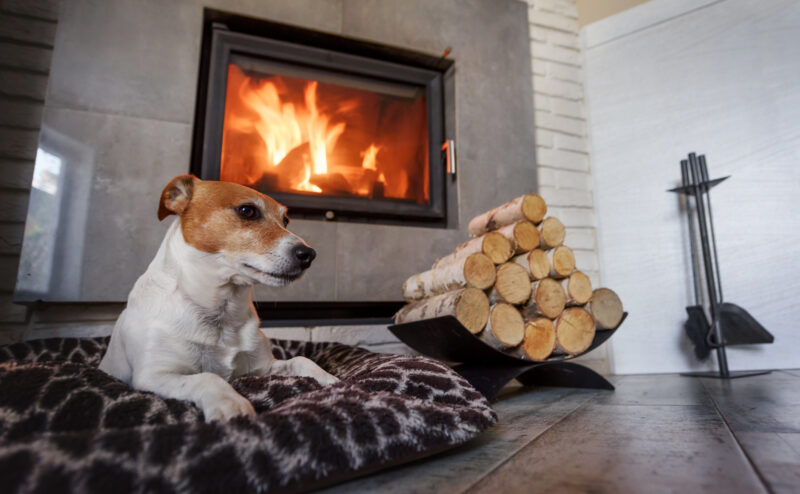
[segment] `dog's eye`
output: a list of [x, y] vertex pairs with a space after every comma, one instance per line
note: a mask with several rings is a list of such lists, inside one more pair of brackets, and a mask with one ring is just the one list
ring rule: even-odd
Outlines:
[[241, 218], [249, 220], [254, 220], [260, 218], [260, 212], [255, 206], [249, 205], [242, 205], [235, 208], [237, 213]]
[[287, 227], [290, 222], [290, 221], [288, 217], [284, 215], [283, 218], [283, 223], [284, 227]]

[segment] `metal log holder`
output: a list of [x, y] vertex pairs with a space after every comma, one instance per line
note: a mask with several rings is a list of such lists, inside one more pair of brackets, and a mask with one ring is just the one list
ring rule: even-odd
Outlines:
[[525, 386], [566, 387], [613, 390], [614, 386], [601, 375], [589, 368], [569, 361], [597, 348], [612, 336], [628, 316], [625, 312], [619, 326], [609, 330], [598, 330], [590, 347], [580, 355], [560, 355], [551, 357], [544, 361], [531, 361], [515, 357], [492, 347], [470, 332], [454, 316], [447, 316], [389, 326], [389, 330], [399, 339], [413, 349], [427, 356], [457, 364], [453, 368], [488, 399], [492, 400], [505, 385], [515, 378]]
[[[687, 160], [681, 160], [682, 186], [668, 190], [686, 196], [696, 305], [687, 307], [689, 318], [686, 324], [686, 332], [695, 345], [695, 352], [700, 360], [707, 358], [711, 349], [715, 349], [719, 371], [688, 372], [681, 375], [696, 377], [709, 377], [726, 379], [759, 375], [772, 372], [768, 370], [754, 371], [729, 371], [725, 346], [735, 345], [773, 343], [774, 337], [745, 310], [737, 305], [723, 301], [722, 289], [709, 191], [730, 176], [710, 180], [704, 155], [690, 153]], [[707, 319], [701, 297], [703, 277], [706, 283], [708, 305], [711, 323]], [[703, 271], [699, 273], [696, 259], [702, 255]], [[695, 238], [695, 230], [692, 217], [696, 218], [696, 226], [699, 233], [699, 244]], [[694, 208], [689, 207], [694, 199]]]

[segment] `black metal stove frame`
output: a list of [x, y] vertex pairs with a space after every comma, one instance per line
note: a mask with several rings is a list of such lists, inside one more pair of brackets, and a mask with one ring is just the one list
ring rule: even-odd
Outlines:
[[243, 18], [213, 11], [207, 11], [195, 123], [192, 163], [192, 172], [202, 179], [219, 180], [221, 148], [228, 65], [232, 57], [244, 56], [276, 63], [329, 71], [348, 76], [363, 77], [380, 81], [407, 84], [424, 88], [426, 96], [429, 146], [429, 184], [430, 200], [428, 204], [417, 204], [409, 201], [373, 200], [361, 198], [327, 197], [280, 193], [268, 194], [290, 208], [293, 216], [316, 219], [332, 219], [441, 226], [446, 226], [446, 193], [445, 172], [441, 149], [444, 139], [443, 74], [453, 63], [449, 61], [265, 21]]

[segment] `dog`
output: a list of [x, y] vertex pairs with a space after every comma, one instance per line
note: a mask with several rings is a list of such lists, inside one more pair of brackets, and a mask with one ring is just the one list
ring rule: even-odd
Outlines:
[[316, 253], [303, 239], [287, 230], [286, 208], [271, 198], [245, 186], [226, 182], [203, 181], [189, 174], [173, 178], [162, 192], [158, 208], [159, 221], [171, 215], [178, 217], [169, 228], [154, 259], [130, 292], [127, 305], [116, 322], [107, 351], [98, 368], [140, 390], [151, 391], [163, 397], [192, 401], [202, 410], [206, 421], [230, 419], [235, 416], [256, 414], [252, 404], [233, 389], [228, 380], [245, 375], [311, 376], [324, 386], [339, 380], [303, 356], [281, 361], [273, 357], [270, 342], [259, 328], [260, 322], [252, 301], [252, 287], [258, 283], [273, 286], [283, 286], [299, 278], [314, 260]]

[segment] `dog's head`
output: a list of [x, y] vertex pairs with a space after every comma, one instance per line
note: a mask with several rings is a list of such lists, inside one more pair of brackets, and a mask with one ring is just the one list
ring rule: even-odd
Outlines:
[[311, 264], [317, 254], [304, 240], [286, 229], [289, 222], [285, 207], [271, 198], [248, 187], [228, 182], [204, 181], [190, 175], [180, 175], [171, 180], [162, 192], [157, 216], [161, 220], [172, 214], [178, 215], [184, 240], [195, 249], [212, 254], [248, 282], [279, 286], [285, 285], [298, 278]]

